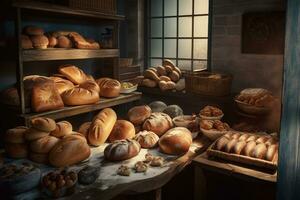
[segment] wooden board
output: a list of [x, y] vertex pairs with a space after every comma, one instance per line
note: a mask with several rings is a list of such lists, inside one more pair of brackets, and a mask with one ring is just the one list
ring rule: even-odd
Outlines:
[[82, 10], [58, 5], [40, 2], [34, 1], [24, 1], [18, 0], [13, 3], [13, 6], [19, 8], [32, 10], [39, 11], [50, 12], [64, 15], [79, 16], [93, 18], [101, 19], [118, 20], [124, 20], [126, 16], [119, 15], [107, 14], [95, 11]]
[[52, 48], [48, 48], [50, 49], [35, 50], [37, 49], [27, 50], [23, 50], [23, 61], [27, 62], [30, 61], [36, 61], [57, 60], [69, 60], [79, 59], [100, 58], [104, 58], [119, 57], [119, 49], [101, 49], [97, 50], [77, 49], [68, 49]]
[[277, 172], [273, 173], [269, 173], [251, 168], [246, 167], [241, 165], [233, 164], [230, 162], [223, 160], [217, 159], [213, 159], [209, 158], [206, 152], [194, 158], [193, 163], [197, 166], [199, 166], [204, 168], [210, 170], [229, 175], [231, 175], [244, 178], [254, 178], [255, 180], [259, 180], [271, 182], [276, 182], [277, 180]]
[[21, 115], [21, 117], [25, 119], [25, 123], [36, 117], [49, 117], [53, 119], [60, 119], [76, 115], [93, 111], [102, 109], [108, 107], [110, 107], [130, 102], [135, 101], [140, 99], [142, 95], [142, 93], [138, 92], [132, 92], [134, 93], [126, 94], [122, 94], [118, 97], [114, 98], [110, 98], [110, 99], [101, 97], [99, 102], [95, 104], [88, 105], [76, 106], [64, 107], [64, 108], [52, 111], [45, 112], [39, 113], [33, 113]]

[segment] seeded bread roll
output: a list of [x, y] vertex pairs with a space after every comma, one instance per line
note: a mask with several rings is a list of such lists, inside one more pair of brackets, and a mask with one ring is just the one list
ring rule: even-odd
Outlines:
[[58, 138], [51, 136], [46, 136], [42, 138], [40, 138], [31, 142], [29, 147], [31, 151], [36, 153], [45, 154], [49, 153], [50, 151], [59, 140]]
[[31, 123], [30, 121], [32, 127], [39, 130], [46, 132], [50, 132], [54, 130], [55, 130], [56, 126], [56, 124], [54, 120], [50, 118], [42, 117], [38, 117], [33, 119], [32, 118]]
[[50, 134], [55, 137], [60, 138], [65, 136], [66, 135], [72, 134], [72, 124], [67, 121], [62, 121], [57, 123], [56, 122], [56, 126], [55, 130], [53, 130]]
[[136, 140], [140, 144], [142, 148], [154, 148], [157, 144], [159, 140], [159, 138], [154, 132], [150, 131], [142, 131], [138, 133], [137, 133], [134, 138], [134, 140]]
[[113, 142], [117, 140], [128, 139], [132, 139], [135, 135], [135, 130], [134, 125], [130, 122], [126, 120], [117, 120], [109, 136], [108, 140], [111, 142]]
[[173, 127], [173, 123], [172, 120], [168, 114], [162, 113], [156, 112], [158, 113], [152, 113], [148, 119], [143, 123], [143, 129], [146, 130], [151, 131], [158, 135], [159, 136], [163, 135], [164, 133]]
[[247, 143], [247, 144], [243, 150], [241, 154], [247, 156], [251, 156], [252, 152], [256, 146], [256, 142], [254, 141], [250, 141], [248, 142]]
[[25, 139], [24, 135], [26, 131], [28, 128], [24, 126], [20, 126], [10, 129], [7, 130], [4, 137], [4, 141], [7, 143], [25, 143]]
[[127, 114], [130, 121], [135, 125], [139, 125], [143, 124], [143, 123], [146, 119], [150, 117], [151, 113], [151, 109], [150, 107], [146, 105], [141, 105], [143, 106], [136, 106], [130, 109]]
[[141, 147], [139, 143], [137, 141], [129, 139], [125, 139], [127, 140], [118, 140], [110, 144], [105, 148], [104, 153], [105, 158], [110, 161], [117, 161], [126, 160], [131, 158], [137, 155], [140, 151]]

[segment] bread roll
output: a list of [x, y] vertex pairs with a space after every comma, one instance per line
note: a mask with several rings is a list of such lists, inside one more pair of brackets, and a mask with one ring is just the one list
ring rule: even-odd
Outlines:
[[10, 129], [7, 130], [4, 137], [4, 141], [7, 143], [25, 143], [24, 133], [25, 133], [28, 128], [24, 126], [20, 126]]
[[168, 77], [166, 76], [167, 74], [167, 73], [164, 67], [159, 65], [159, 66], [156, 67], [157, 73], [160, 77], [160, 79], [162, 75], [163, 76]]
[[82, 124], [81, 124], [80, 128], [79, 126], [78, 132], [82, 134], [86, 137], [87, 137], [89, 131], [90, 125], [91, 127], [92, 122], [86, 122]]
[[256, 142], [254, 141], [250, 141], [248, 142], [247, 143], [247, 144], [244, 149], [243, 148], [242, 154], [246, 156], [250, 156], [252, 153], [252, 152], [256, 146]]
[[135, 125], [139, 125], [143, 124], [146, 119], [150, 117], [151, 113], [151, 109], [150, 107], [146, 105], [141, 105], [143, 106], [136, 106], [130, 109], [127, 114], [130, 121]]
[[53, 130], [50, 134], [55, 137], [59, 138], [63, 137], [72, 133], [72, 124], [67, 121], [63, 121], [56, 123], [56, 127], [55, 130]]
[[28, 154], [27, 144], [25, 143], [16, 144], [12, 143], [6, 143], [4, 146], [6, 154], [10, 157], [13, 158], [18, 159], [22, 158], [26, 158]]
[[50, 118], [42, 117], [38, 117], [33, 119], [30, 121], [30, 123], [32, 127], [41, 131], [48, 132], [54, 131], [56, 127], [56, 124], [54, 120]]
[[273, 144], [277, 144], [278, 142], [278, 140], [276, 138], [272, 137], [270, 138], [264, 143], [268, 146], [273, 145]]
[[159, 140], [159, 138], [154, 132], [150, 131], [142, 131], [140, 132], [139, 132], [135, 135], [134, 140], [135, 140], [140, 144], [142, 148], [154, 148], [157, 144]]
[[181, 70], [177, 67], [175, 65], [174, 70], [175, 71], [179, 74], [179, 77], [183, 76], [182, 75], [182, 74]]
[[152, 112], [163, 112], [163, 111], [167, 106], [164, 102], [160, 101], [153, 101], [155, 102], [151, 102], [149, 105], [150, 109], [151, 107]]
[[216, 150], [223, 151], [226, 145], [229, 141], [230, 140], [226, 137], [221, 137], [216, 143], [216, 147], [215, 145]]
[[278, 150], [278, 146], [277, 144], [273, 144], [269, 146], [266, 153], [265, 159], [269, 161], [273, 161], [274, 157]]
[[175, 65], [172, 61], [168, 59], [164, 59], [163, 62], [163, 66], [170, 66], [172, 69], [173, 71], [175, 69]]
[[23, 28], [23, 33], [30, 36], [37, 36], [42, 35], [44, 34], [44, 30], [42, 28], [35, 26], [30, 25]]
[[68, 79], [75, 84], [81, 84], [86, 81], [86, 74], [79, 68], [75, 66], [70, 64], [66, 64], [59, 67], [58, 71], [62, 74]]
[[72, 42], [68, 37], [64, 36], [61, 36], [57, 37], [57, 47], [60, 48], [71, 48], [73, 47], [73, 43]]
[[256, 141], [256, 139], [257, 137], [253, 135], [250, 135], [246, 140], [246, 142], [252, 141]]
[[143, 129], [146, 130], [151, 131], [155, 133], [159, 136], [163, 135], [164, 133], [173, 127], [173, 123], [171, 118], [167, 115], [168, 114], [156, 112], [158, 113], [152, 113], [149, 118], [145, 121], [143, 125]]
[[56, 38], [52, 36], [48, 36], [48, 42], [49, 40], [48, 47], [52, 48], [56, 46], [58, 42]]
[[91, 43], [85, 40], [85, 38], [78, 33], [76, 32], [72, 32], [68, 35], [73, 42], [76, 47], [76, 48], [83, 49], [99, 49], [100, 47], [100, 46], [97, 42], [93, 42]]
[[255, 147], [251, 154], [250, 155], [255, 158], [264, 159], [265, 159], [266, 153], [267, 153], [267, 149], [266, 145], [262, 143], [258, 143]]
[[178, 73], [178, 71], [177, 73], [174, 69], [169, 75], [170, 79], [174, 82], [176, 82], [180, 79], [180, 75]]
[[101, 79], [97, 79], [96, 81], [100, 88], [100, 96], [107, 97], [107, 98], [111, 98], [116, 97], [120, 95], [121, 86], [120, 82], [114, 79], [108, 78], [99, 78]]
[[24, 134], [24, 136], [27, 141], [31, 141], [36, 140], [40, 138], [42, 138], [49, 135], [49, 132], [47, 132], [41, 131], [32, 127], [27, 130], [26, 131]]
[[88, 137], [88, 141], [91, 145], [96, 146], [98, 146], [104, 143], [107, 139], [113, 128], [115, 123], [116, 123], [117, 117], [116, 113], [110, 108], [106, 108], [99, 112], [99, 113], [95, 118], [92, 123], [89, 130]]
[[167, 73], [168, 74], [172, 73], [173, 69], [171, 66], [167, 65], [164, 66], [164, 67]]
[[160, 77], [160, 81], [164, 81], [167, 82], [172, 80], [167, 76], [160, 76], [159, 79]]
[[29, 159], [34, 162], [42, 164], [48, 164], [49, 160], [48, 162], [48, 154], [39, 153], [31, 152], [29, 154]]
[[234, 151], [233, 152], [239, 155], [245, 147], [247, 144], [244, 140], [240, 140], [235, 144], [234, 149]]
[[250, 136], [251, 135], [245, 134], [241, 134], [241, 135], [238, 139], [241, 141], [246, 141]]
[[37, 49], [46, 49], [49, 43], [48, 38], [46, 36], [42, 35], [38, 35], [36, 36], [31, 36], [30, 38], [32, 42], [33, 47]]
[[45, 82], [47, 83], [43, 83], [35, 85], [32, 90], [32, 95], [31, 102], [32, 108], [34, 112], [41, 112], [59, 109], [64, 107], [64, 104], [60, 95], [58, 91], [55, 86], [54, 82]]
[[155, 81], [158, 82], [160, 81], [160, 79], [157, 74], [153, 71], [148, 69], [148, 70], [145, 71], [143, 75], [144, 75], [144, 77]]
[[143, 79], [141, 85], [144, 86], [148, 87], [153, 88], [157, 86], [157, 82], [153, 80], [149, 79], [145, 78], [147, 79]]
[[59, 94], [62, 94], [63, 92], [71, 89], [74, 88], [74, 84], [70, 81], [59, 77], [53, 77], [55, 76], [49, 78], [54, 81], [56, 89], [58, 90]]
[[88, 90], [84, 88], [78, 87], [73, 87], [75, 88], [66, 91], [61, 94], [64, 104], [72, 106], [81, 105], [85, 105], [97, 103], [100, 99], [99, 94], [96, 90]]
[[56, 167], [63, 167], [72, 165], [84, 160], [88, 158], [89, 157], [91, 152], [89, 147], [84, 137], [75, 135], [70, 135], [66, 136], [57, 143], [56, 144], [51, 150], [49, 154], [49, 160], [50, 164]]
[[113, 161], [117, 161], [126, 160], [131, 158], [139, 154], [141, 148], [140, 145], [137, 141], [129, 139], [125, 139], [127, 140], [118, 140], [110, 144], [106, 147], [104, 151], [104, 155], [107, 160]]
[[135, 135], [135, 130], [134, 126], [131, 122], [124, 120], [117, 120], [112, 130], [110, 135], [109, 136], [108, 140], [111, 142], [113, 142], [117, 140], [128, 139], [132, 139]]
[[229, 141], [225, 146], [225, 152], [229, 153], [233, 152], [235, 144], [236, 145], [238, 141], [237, 139], [233, 139]]
[[45, 154], [49, 153], [50, 151], [59, 140], [55, 137], [51, 136], [47, 136], [40, 138], [31, 142], [29, 146], [31, 151], [36, 153]]
[[237, 132], [235, 133], [233, 133], [231, 137], [231, 138], [235, 139], [239, 139], [239, 138], [241, 134]]
[[192, 137], [191, 133], [187, 128], [181, 127], [177, 127], [167, 131], [159, 140], [159, 146], [161, 151], [167, 154], [176, 155], [180, 155], [187, 152], [189, 149], [192, 143]]
[[270, 136], [263, 136], [259, 137], [256, 141], [256, 143], [265, 143], [269, 138], [270, 140]]
[[21, 45], [22, 49], [29, 49], [33, 48], [33, 46], [32, 42], [28, 36], [26, 35], [21, 35]]
[[159, 83], [159, 87], [162, 91], [175, 89], [176, 84], [175, 83], [171, 81], [166, 81], [168, 82], [164, 81], [160, 81]]
[[99, 86], [95, 81], [91, 80], [88, 80], [79, 85], [79, 87], [89, 90], [93, 90], [97, 92], [98, 93], [100, 92], [100, 88]]

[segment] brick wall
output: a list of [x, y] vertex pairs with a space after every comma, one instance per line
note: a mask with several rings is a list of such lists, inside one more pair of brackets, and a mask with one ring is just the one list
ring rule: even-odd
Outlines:
[[230, 73], [234, 76], [232, 91], [237, 92], [246, 87], [263, 87], [269, 89], [279, 96], [281, 96], [283, 64], [283, 55], [241, 54], [241, 33], [242, 15], [244, 12], [257, 11], [285, 10], [285, 0], [213, 0], [213, 17], [212, 40], [212, 70], [215, 71]]

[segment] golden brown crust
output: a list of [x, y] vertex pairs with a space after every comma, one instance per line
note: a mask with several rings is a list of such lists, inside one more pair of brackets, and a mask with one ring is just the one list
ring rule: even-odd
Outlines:
[[70, 81], [60, 77], [51, 76], [53, 77], [49, 77], [50, 79], [54, 81], [56, 89], [58, 90], [59, 94], [61, 94], [65, 91], [66, 91], [75, 87], [73, 83]]
[[72, 42], [68, 37], [64, 36], [60, 36], [58, 37], [57, 38], [57, 45], [55, 45], [59, 48], [71, 48], [73, 47], [73, 43]]
[[59, 67], [58, 71], [62, 74], [68, 79], [75, 84], [81, 84], [85, 82], [87, 78], [86, 74], [79, 68], [73, 65], [67, 64]]
[[30, 38], [32, 42], [33, 47], [37, 49], [46, 49], [49, 43], [48, 38], [46, 36], [42, 35], [38, 35], [36, 36], [31, 36]]
[[51, 136], [46, 136], [41, 138], [40, 138], [31, 142], [30, 145], [30, 150], [33, 152], [42, 154], [46, 154], [50, 152], [50, 151], [59, 140], [58, 138]]
[[124, 120], [117, 120], [108, 138], [109, 141], [112, 142], [116, 141], [117, 140], [128, 139], [132, 139], [135, 135], [135, 130], [134, 126], [131, 122]]
[[28, 128], [24, 126], [20, 126], [10, 129], [7, 130], [4, 137], [4, 141], [8, 143], [25, 143], [25, 140], [24, 135], [26, 131]]
[[49, 40], [48, 47], [52, 48], [56, 46], [58, 42], [56, 38], [52, 36], [48, 36], [48, 42]]
[[172, 61], [168, 59], [164, 59], [163, 62], [163, 66], [169, 66], [173, 69], [171, 70], [174, 70], [176, 66], [175, 65]]
[[135, 135], [134, 140], [136, 140], [140, 144], [142, 148], [154, 148], [157, 144], [159, 140], [159, 138], [154, 132], [150, 131], [142, 131], [140, 132], [139, 132]]
[[143, 106], [136, 106], [130, 109], [127, 114], [130, 121], [135, 125], [139, 125], [143, 124], [145, 120], [149, 117], [150, 117], [151, 113], [151, 109], [150, 107], [146, 105], [141, 105]]
[[98, 93], [100, 92], [100, 88], [99, 86], [95, 81], [91, 80], [88, 80], [79, 85], [79, 87], [89, 90], [93, 90], [97, 92]]
[[67, 121], [61, 121], [57, 123], [56, 122], [56, 126], [55, 130], [54, 130], [50, 133], [52, 136], [60, 138], [70, 134], [72, 134], [72, 124]]
[[179, 73], [174, 70], [169, 74], [170, 79], [174, 82], [177, 82], [180, 78], [180, 77]]
[[120, 95], [121, 86], [120, 82], [114, 79], [108, 78], [99, 78], [101, 79], [97, 79], [96, 82], [99, 85], [100, 89], [100, 96], [107, 97], [107, 98], [111, 98], [116, 97]]
[[98, 91], [92, 90], [88, 90], [83, 88], [77, 87], [73, 87], [75, 88], [66, 91], [62, 93], [61, 97], [62, 97], [64, 104], [72, 106], [79, 105], [84, 105], [97, 103], [100, 100]]
[[148, 78], [157, 82], [161, 80], [160, 79], [156, 73], [152, 70], [149, 70], [149, 69], [145, 71], [143, 75], [144, 75], [145, 78]]
[[159, 136], [163, 135], [164, 133], [173, 127], [173, 123], [172, 120], [169, 115], [168, 115], [164, 113], [158, 113], [154, 112], [156, 113], [152, 113], [148, 119], [143, 123], [143, 129], [146, 130], [151, 131], [155, 133]]
[[54, 130], [55, 130], [56, 126], [55, 121], [53, 119], [44, 117], [39, 117], [32, 119], [30, 122], [31, 126], [36, 129], [46, 132], [50, 132]]

